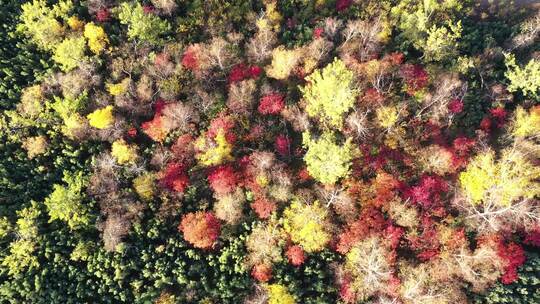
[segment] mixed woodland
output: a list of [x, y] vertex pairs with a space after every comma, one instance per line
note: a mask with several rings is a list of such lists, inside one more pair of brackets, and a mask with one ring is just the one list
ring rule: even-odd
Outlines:
[[540, 303], [540, 7], [536, 1], [492, 0], [171, 0], [0, 0], [0, 303], [289, 304], [453, 304]]

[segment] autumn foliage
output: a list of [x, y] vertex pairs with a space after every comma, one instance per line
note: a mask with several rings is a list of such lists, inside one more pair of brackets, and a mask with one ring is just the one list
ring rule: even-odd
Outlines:
[[289, 247], [286, 252], [286, 253], [288, 260], [291, 264], [295, 266], [299, 266], [303, 264], [306, 260], [306, 256], [304, 252], [300, 246], [295, 245], [290, 247]]
[[161, 177], [159, 180], [160, 185], [171, 191], [174, 191], [182, 193], [186, 188], [189, 184], [189, 177], [186, 171], [187, 170], [186, 166], [180, 163], [169, 163], [163, 172], [162, 171]]
[[234, 190], [238, 183], [238, 178], [237, 174], [234, 169], [231, 165], [222, 165], [212, 169], [208, 176], [208, 180], [211, 188], [212, 188], [216, 195], [220, 196], [228, 193]]
[[540, 16], [527, 1], [448, 1], [427, 0], [305, 1], [287, 0], [221, 1], [129, 0], [125, 1], [1, 0], [0, 25], [0, 298], [7, 303], [224, 303], [247, 304], [360, 303], [385, 304], [538, 303], [538, 248], [540, 244], [540, 65], [538, 47]]
[[272, 93], [267, 95], [266, 95], [261, 98], [259, 103], [258, 110], [259, 113], [264, 115], [275, 114], [279, 114], [283, 109], [285, 105], [284, 101], [284, 97], [282, 94], [276, 93]]
[[178, 229], [183, 233], [184, 239], [195, 247], [203, 249], [212, 249], [219, 236], [221, 225], [219, 221], [212, 212], [196, 212], [186, 214], [183, 216]]

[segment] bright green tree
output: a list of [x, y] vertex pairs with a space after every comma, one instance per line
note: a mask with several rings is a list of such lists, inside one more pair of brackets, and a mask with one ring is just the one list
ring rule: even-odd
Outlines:
[[441, 61], [445, 59], [453, 57], [457, 54], [457, 49], [459, 45], [458, 41], [461, 37], [462, 28], [460, 20], [455, 24], [449, 21], [447, 25], [438, 27], [434, 25], [429, 29], [427, 31], [427, 39], [425, 45], [423, 46], [426, 59], [430, 61]]
[[166, 21], [153, 14], [149, 14], [145, 13], [143, 8], [140, 3], [136, 3], [130, 2], [131, 3], [123, 2], [119, 8], [119, 15], [120, 23], [128, 26], [128, 36], [130, 40], [142, 40], [154, 44], [158, 44], [162, 42], [161, 35], [170, 30], [170, 24]]
[[5, 217], [0, 217], [0, 239], [2, 239], [6, 237], [12, 232], [13, 228], [8, 218], [4, 216]]
[[49, 197], [44, 200], [48, 210], [50, 218], [49, 222], [51, 222], [58, 219], [67, 222], [70, 228], [74, 230], [89, 225], [90, 219], [87, 206], [83, 204], [84, 194], [83, 190], [86, 181], [82, 172], [69, 173], [65, 171], [63, 180], [66, 185], [54, 184], [54, 190]]
[[524, 67], [520, 67], [516, 62], [515, 56], [512, 54], [505, 54], [505, 62], [507, 69], [505, 76], [510, 82], [508, 89], [511, 92], [521, 91], [525, 96], [537, 99], [540, 98], [540, 61], [532, 58]]
[[37, 220], [40, 214], [39, 208], [36, 202], [32, 202], [30, 206], [21, 210], [17, 211], [18, 219], [16, 223], [16, 232], [19, 238], [9, 243], [9, 253], [3, 260], [1, 264], [2, 266], [7, 268], [9, 275], [15, 275], [21, 273], [27, 268], [34, 268], [40, 266], [37, 257], [33, 254], [37, 246], [36, 240], [38, 236]]
[[391, 10], [391, 15], [399, 32], [398, 38], [403, 40], [404, 47], [411, 45], [417, 49], [424, 52], [426, 60], [431, 61], [439, 61], [450, 58], [455, 55], [458, 44], [458, 39], [461, 38], [462, 27], [460, 22], [454, 22], [455, 16], [464, 11], [465, 7], [463, 1], [459, 1], [451, 0], [447, 1], [427, 0], [401, 0]]
[[21, 22], [18, 27], [18, 30], [27, 36], [40, 48], [44, 50], [52, 51], [60, 42], [65, 34], [66, 28], [59, 20], [67, 20], [68, 14], [73, 8], [73, 3], [69, 0], [63, 0], [51, 7], [47, 6], [47, 1], [43, 0], [33, 0], [35, 1], [25, 3], [21, 6], [22, 10], [20, 17]]
[[54, 110], [55, 113], [62, 118], [63, 122], [61, 129], [62, 133], [69, 137], [73, 137], [84, 125], [84, 119], [78, 112], [85, 108], [87, 98], [87, 94], [82, 94], [75, 98], [60, 98], [56, 96], [54, 98], [54, 102], [47, 102], [47, 105]]
[[84, 37], [71, 37], [64, 40], [58, 45], [54, 51], [53, 60], [59, 64], [64, 71], [69, 71], [79, 66], [87, 57], [85, 56], [86, 44]]

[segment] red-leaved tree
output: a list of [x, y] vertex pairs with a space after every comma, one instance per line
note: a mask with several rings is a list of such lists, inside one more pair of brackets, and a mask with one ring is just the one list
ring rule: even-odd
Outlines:
[[255, 265], [252, 269], [251, 276], [260, 282], [268, 282], [272, 277], [272, 267], [264, 263], [263, 263]]
[[231, 164], [222, 165], [212, 169], [208, 175], [208, 179], [210, 186], [217, 196], [221, 196], [234, 191], [237, 186], [238, 182], [238, 177]]
[[271, 93], [262, 97], [259, 102], [258, 111], [260, 114], [267, 115], [273, 115], [278, 114], [282, 111], [285, 106], [284, 95], [279, 93]]
[[290, 263], [295, 266], [299, 266], [303, 264], [305, 261], [306, 257], [304, 252], [300, 246], [296, 245], [289, 247], [286, 252], [286, 255], [288, 259], [289, 263]]
[[523, 249], [519, 244], [513, 243], [505, 244], [504, 242], [500, 242], [499, 244], [497, 253], [505, 263], [504, 273], [501, 279], [502, 283], [506, 284], [510, 284], [516, 281], [518, 277], [517, 268], [523, 264], [526, 259], [525, 254]]
[[187, 174], [187, 169], [185, 165], [180, 163], [169, 163], [165, 169], [162, 173], [159, 182], [161, 186], [171, 191], [184, 192], [185, 188], [189, 185], [189, 178]]

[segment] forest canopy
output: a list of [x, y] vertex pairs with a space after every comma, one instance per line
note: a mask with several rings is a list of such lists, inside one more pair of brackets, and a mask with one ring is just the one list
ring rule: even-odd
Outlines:
[[540, 5], [534, 1], [378, 0], [185, 0], [29, 0], [0, 0], [0, 303], [283, 304], [383, 304], [540, 303]]

